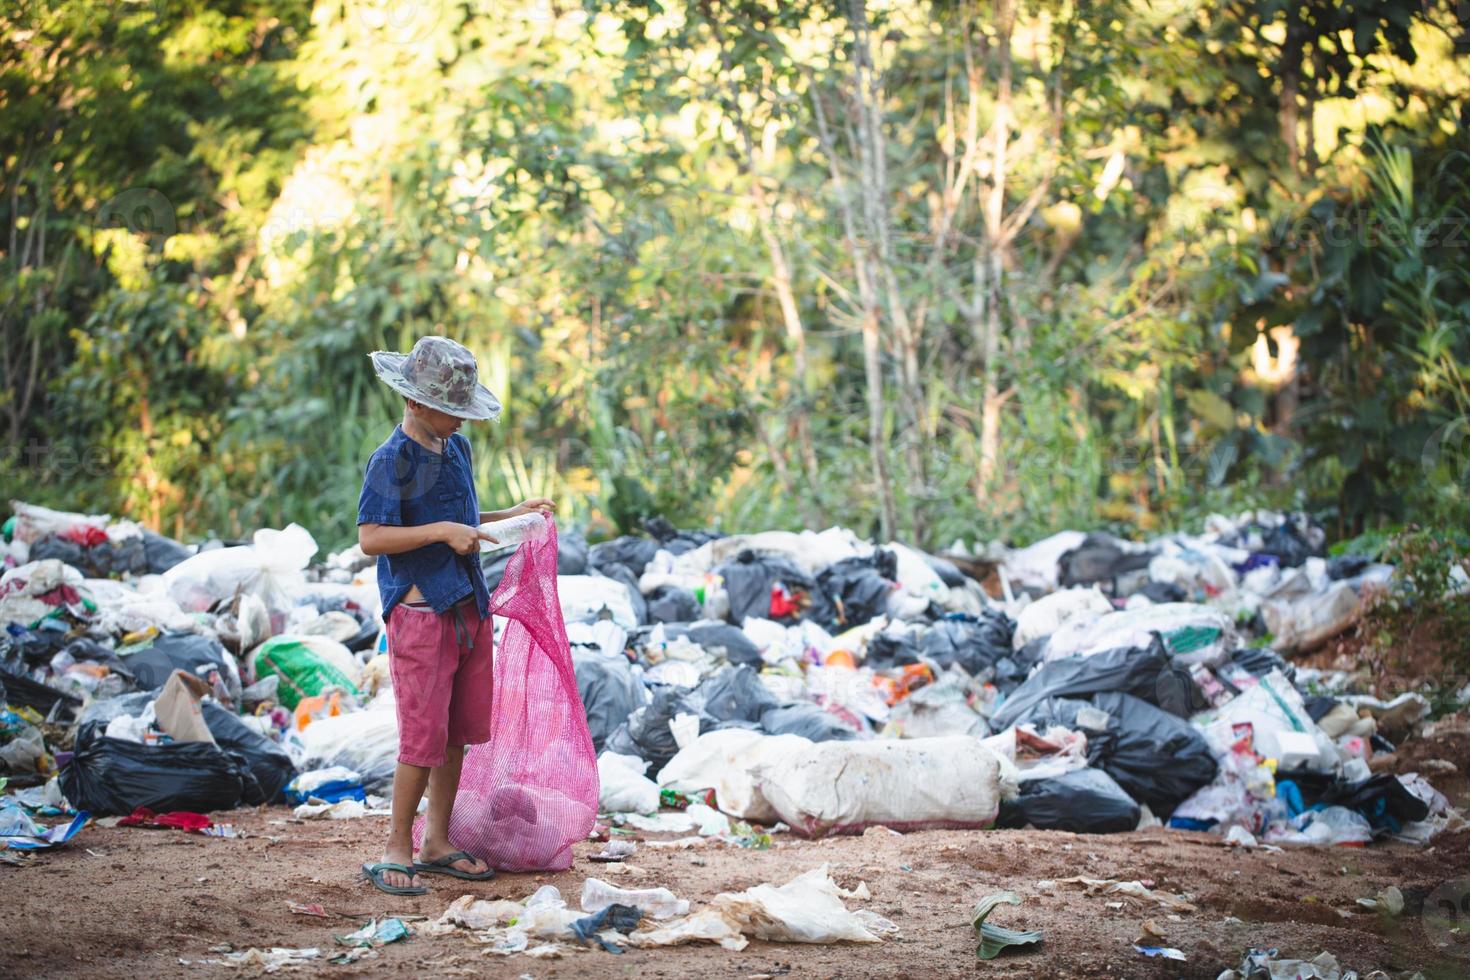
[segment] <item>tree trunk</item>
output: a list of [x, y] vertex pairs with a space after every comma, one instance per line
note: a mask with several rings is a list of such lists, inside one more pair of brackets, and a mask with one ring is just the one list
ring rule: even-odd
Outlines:
[[[999, 0], [996, 7], [996, 57], [998, 70], [995, 111], [990, 134], [991, 163], [988, 189], [983, 201], [983, 216], [985, 232], [983, 267], [984, 286], [980, 292], [984, 304], [982, 410], [980, 461], [977, 475], [976, 496], [983, 502], [994, 481], [1000, 454], [1000, 414], [1004, 401], [999, 394], [999, 354], [1002, 325], [1000, 312], [1004, 294], [1005, 254], [1009, 239], [1003, 225], [1012, 87], [1011, 39], [1015, 16], [1014, 0]], [[977, 273], [983, 271], [977, 261]]]

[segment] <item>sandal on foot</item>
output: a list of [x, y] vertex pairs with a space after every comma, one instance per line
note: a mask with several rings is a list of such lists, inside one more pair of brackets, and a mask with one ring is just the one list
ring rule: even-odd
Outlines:
[[415, 862], [413, 868], [416, 873], [443, 874], [466, 880], [489, 880], [495, 876], [495, 870], [487, 866], [484, 872], [466, 872], [452, 866], [459, 861], [476, 861], [473, 856], [464, 851], [458, 851], [428, 862]]
[[390, 895], [405, 896], [415, 896], [427, 894], [427, 889], [422, 886], [394, 886], [387, 883], [383, 872], [396, 871], [414, 878], [416, 867], [412, 868], [401, 864], [387, 862], [363, 863], [362, 871], [367, 880], [380, 890]]

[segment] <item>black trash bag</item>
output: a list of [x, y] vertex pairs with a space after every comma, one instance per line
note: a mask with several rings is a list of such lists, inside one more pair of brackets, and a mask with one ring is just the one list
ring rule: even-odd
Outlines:
[[1092, 694], [1113, 691], [1130, 693], [1181, 717], [1186, 717], [1208, 704], [1187, 671], [1173, 667], [1159, 635], [1155, 632], [1148, 647], [1135, 648], [1123, 647], [1084, 657], [1071, 657], [1044, 663], [1010, 694], [990, 721], [992, 732], [1004, 731], [1029, 713], [1039, 702], [1052, 697], [1084, 697]]
[[1105, 772], [1092, 768], [1083, 768], [1055, 777], [1023, 782], [1017, 799], [1002, 802], [996, 826], [1015, 830], [1030, 825], [1038, 829], [1100, 834], [1128, 832], [1137, 828], [1141, 813], [1140, 807], [1116, 781]]
[[758, 669], [763, 665], [763, 659], [759, 649], [741, 629], [728, 623], [717, 621], [703, 621], [688, 625], [674, 624], [664, 626], [665, 636], [670, 639], [685, 636], [716, 658], [722, 657], [731, 664], [752, 666]]
[[247, 770], [218, 745], [202, 742], [173, 743], [152, 746], [114, 738], [99, 737], [77, 751], [59, 776], [61, 792], [75, 809], [97, 816], [125, 816], [142, 806], [158, 812], [183, 811], [205, 812], [235, 808], [246, 794]]
[[83, 704], [81, 699], [53, 688], [48, 685], [33, 680], [28, 676], [0, 667], [0, 684], [5, 685], [7, 702], [15, 706], [28, 707], [47, 717], [61, 704], [57, 720], [65, 722]]
[[49, 534], [32, 543], [30, 554], [31, 560], [58, 559], [78, 569], [87, 577], [105, 578], [115, 575], [148, 573], [149, 569], [144, 541], [141, 537], [128, 538], [118, 542], [106, 541], [89, 547], [81, 545], [57, 534]]
[[1300, 567], [1312, 553], [1311, 547], [1297, 527], [1295, 521], [1289, 520], [1265, 532], [1260, 553], [1274, 555], [1281, 567]]
[[870, 638], [867, 647], [864, 665], [877, 670], [882, 670], [919, 663], [922, 651], [921, 642], [914, 629], [903, 633], [883, 631]]
[[636, 585], [636, 579], [642, 575], [648, 563], [660, 548], [659, 542], [651, 538], [639, 536], [623, 536], [618, 538], [591, 546], [588, 553], [588, 565], [597, 571], [607, 575], [612, 566], [621, 566], [631, 573]]
[[162, 687], [174, 670], [182, 669], [188, 673], [208, 679], [212, 673], [218, 673], [233, 700], [238, 702], [241, 692], [239, 672], [231, 656], [215, 637], [183, 631], [158, 634], [149, 646], [125, 654], [122, 659], [141, 689], [154, 690]]
[[558, 529], [558, 542], [557, 571], [559, 575], [581, 575], [587, 573], [589, 553], [589, 546], [581, 530], [569, 528], [565, 531]]
[[1256, 677], [1264, 677], [1274, 670], [1282, 673], [1290, 682], [1295, 683], [1296, 669], [1273, 650], [1263, 647], [1243, 647], [1235, 650], [1230, 657], [1232, 662]]
[[188, 547], [175, 540], [145, 529], [143, 533], [143, 542], [148, 572], [152, 574], [162, 574], [191, 556], [192, 552]]
[[1157, 604], [1181, 602], [1186, 601], [1188, 597], [1184, 589], [1173, 583], [1150, 580], [1134, 593], [1142, 595]]
[[724, 536], [715, 532], [695, 530], [681, 530], [676, 528], [666, 519], [660, 516], [644, 519], [643, 524], [645, 530], [659, 541], [659, 547], [677, 556], [685, 553]]
[[[958, 665], [973, 677], [989, 680], [994, 676], [1001, 661], [1013, 657], [1012, 641], [1015, 623], [1000, 611], [984, 610], [979, 617], [960, 614], [952, 614], [932, 624], [923, 634], [920, 644], [922, 654], [942, 668]], [[1011, 664], [1007, 672], [1014, 673], [1017, 668]]]
[[645, 597], [647, 605], [647, 620], [651, 623], [687, 623], [699, 618], [701, 610], [700, 603], [692, 592], [678, 587], [665, 585], [657, 588]]
[[1091, 704], [1111, 716], [1105, 732], [1087, 731], [1089, 764], [1104, 769], [1133, 799], [1148, 806], [1155, 816], [1166, 821], [1176, 807], [1200, 788], [1214, 781], [1218, 767], [1203, 735], [1188, 722], [1134, 696], [1116, 691], [1092, 695]]
[[704, 680], [695, 690], [695, 696], [702, 700], [704, 712], [719, 722], [737, 721], [759, 723], [765, 711], [778, 707], [779, 702], [761, 681], [758, 673], [749, 666], [730, 666], [721, 669]]
[[[729, 621], [739, 626], [748, 617], [766, 618], [789, 624], [803, 618], [824, 622], [835, 615], [835, 608], [816, 586], [812, 579], [784, 557], [744, 550], [733, 560], [718, 567], [715, 571], [723, 578], [730, 602]], [[802, 611], [794, 614], [775, 616], [772, 612], [772, 589], [779, 586]]]
[[629, 719], [630, 715], [648, 700], [647, 690], [633, 672], [625, 657], [573, 652], [573, 662], [581, 701], [583, 705], [595, 750], [600, 753], [609, 736]]
[[289, 756], [277, 743], [245, 724], [237, 715], [211, 700], [201, 703], [203, 719], [219, 747], [232, 756], [252, 778], [248, 780], [241, 798], [244, 805], [276, 804], [285, 802], [285, 787], [298, 774]]
[[951, 561], [921, 551], [921, 556], [929, 567], [936, 572], [945, 586], [951, 588], [964, 588], [968, 580], [967, 576]]
[[1135, 553], [1125, 550], [1123, 541], [1111, 535], [1092, 532], [1081, 545], [1063, 554], [1059, 560], [1059, 582], [1063, 588], [1079, 585], [1105, 585], [1115, 592], [1118, 578], [1130, 572], [1146, 569], [1154, 556], [1152, 552]]
[[1309, 716], [1313, 722], [1318, 722], [1330, 712], [1339, 702], [1334, 698], [1322, 694], [1304, 697], [1304, 706]]
[[762, 729], [771, 734], [797, 734], [815, 742], [833, 740], [850, 740], [858, 738], [858, 733], [835, 715], [810, 702], [793, 702], [766, 709], [760, 719]]
[[26, 629], [13, 622], [8, 626], [18, 631], [12, 633], [9, 628], [0, 628], [0, 661], [16, 673], [25, 672], [28, 668], [46, 667], [55, 655], [70, 642], [67, 625], [56, 618], [42, 621], [35, 629]]
[[96, 663], [106, 667], [112, 672], [120, 675], [131, 682], [134, 678], [126, 663], [116, 652], [112, 644], [90, 636], [82, 636], [68, 643], [62, 650], [75, 661]]
[[1323, 803], [1344, 806], [1361, 814], [1369, 823], [1375, 838], [1398, 833], [1406, 823], [1422, 821], [1428, 816], [1429, 809], [1426, 803], [1407, 789], [1396, 775], [1378, 774], [1358, 783], [1335, 786], [1323, 795]]
[[831, 603], [822, 605], [822, 610], [831, 609], [830, 618], [818, 621], [824, 628], [836, 632], [867, 623], [885, 611], [888, 599], [895, 587], [896, 557], [892, 551], [878, 548], [871, 556], [844, 558], [818, 573], [816, 583], [819, 591], [827, 596]]
[[605, 751], [638, 756], [650, 763], [649, 772], [657, 774], [679, 750], [669, 724], [678, 714], [692, 714], [701, 717], [700, 734], [712, 728], [712, 719], [701, 715], [698, 701], [687, 692], [680, 689], [665, 687], [655, 692], [650, 702], [637, 708], [605, 741]]
[[1335, 580], [1349, 579], [1360, 575], [1373, 563], [1373, 559], [1366, 555], [1348, 554], [1332, 558], [1327, 561], [1327, 572], [1330, 579]]

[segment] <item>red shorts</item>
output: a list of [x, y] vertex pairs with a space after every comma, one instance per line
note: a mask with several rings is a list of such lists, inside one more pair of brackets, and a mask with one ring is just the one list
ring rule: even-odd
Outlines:
[[[472, 601], [442, 613], [400, 604], [392, 611], [387, 626], [391, 676], [395, 697], [400, 744], [397, 760], [405, 764], [431, 768], [444, 764], [446, 745], [467, 746], [490, 741], [493, 682], [493, 632], [490, 618], [481, 619]], [[456, 627], [456, 608], [462, 617], [464, 641]]]

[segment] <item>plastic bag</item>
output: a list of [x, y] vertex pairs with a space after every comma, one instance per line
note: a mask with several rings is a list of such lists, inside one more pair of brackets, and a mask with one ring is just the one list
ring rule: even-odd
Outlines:
[[762, 713], [760, 721], [762, 729], [773, 735], [784, 734], [799, 735], [814, 742], [857, 739], [860, 734], [835, 714], [812, 702], [800, 701], [769, 708]]
[[635, 755], [647, 761], [652, 771], [659, 771], [680, 750], [669, 724], [680, 714], [699, 715], [699, 703], [689, 692], [673, 688], [663, 688], [655, 693], [650, 703], [636, 709], [626, 722], [613, 732], [606, 741], [605, 750], [627, 755]]
[[647, 618], [654, 623], [686, 623], [699, 619], [701, 609], [699, 601], [691, 591], [675, 586], [665, 585], [658, 587], [647, 595]]
[[341, 766], [361, 774], [364, 788], [369, 792], [385, 793], [390, 790], [395, 771], [399, 742], [393, 691], [389, 686], [362, 710], [315, 721], [288, 742], [288, 750], [293, 750], [302, 770]]
[[273, 614], [282, 615], [293, 605], [292, 593], [305, 584], [303, 571], [317, 550], [316, 542], [304, 528], [292, 523], [284, 530], [262, 529], [255, 532], [251, 545], [203, 551], [170, 568], [163, 576], [172, 597], [187, 611], [206, 611], [220, 599], [240, 593], [251, 593], [262, 599]]
[[1026, 643], [1049, 636], [1074, 619], [1089, 622], [1114, 611], [1111, 602], [1095, 587], [1077, 587], [1048, 594], [1026, 606], [1017, 616], [1012, 648], [1019, 651]]
[[[522, 544], [507, 567], [506, 575], [492, 597], [491, 612], [506, 622], [494, 663], [493, 725], [490, 743], [469, 747], [449, 829], [450, 842], [504, 871], [563, 870], [571, 866], [571, 844], [585, 839], [595, 820], [599, 796], [597, 761], [577, 686], [558, 595], [556, 529], [548, 516], [548, 535]], [[422, 821], [415, 830], [421, 839]]]
[[1277, 649], [1287, 653], [1312, 649], [1346, 630], [1356, 622], [1360, 613], [1360, 601], [1356, 590], [1348, 582], [1334, 582], [1325, 592], [1312, 594], [1294, 599], [1271, 599], [1261, 604], [1261, 615]]
[[648, 763], [637, 757], [604, 752], [598, 758], [597, 765], [600, 784], [599, 807], [604, 813], [631, 812], [646, 814], [658, 811], [660, 807], [659, 786], [644, 775]]
[[980, 677], [988, 672], [993, 674], [998, 664], [1012, 655], [1012, 640], [1015, 624], [1002, 612], [985, 610], [978, 616], [953, 615], [937, 622], [924, 632], [919, 642], [921, 654], [943, 669], [956, 664], [972, 677]]
[[250, 655], [251, 669], [257, 679], [273, 675], [281, 677], [278, 695], [281, 704], [289, 710], [294, 711], [301, 699], [318, 695], [330, 688], [338, 688], [355, 697], [359, 692], [352, 678], [358, 673], [356, 663], [345, 646], [325, 636], [295, 635], [279, 635], [266, 640]]
[[235, 758], [253, 777], [253, 785], [247, 785], [243, 799], [244, 805], [276, 804], [285, 801], [285, 786], [296, 776], [296, 769], [286, 751], [262, 733], [252, 728], [238, 716], [214, 702], [206, 701], [201, 706], [205, 722], [219, 747]]
[[1105, 733], [1088, 732], [1088, 753], [1091, 764], [1106, 770], [1132, 798], [1148, 806], [1151, 812], [1165, 820], [1181, 802], [1215, 779], [1218, 769], [1210, 747], [1200, 732], [1187, 722], [1131, 695], [1111, 692], [1093, 695], [1092, 705], [1111, 716]]
[[629, 716], [648, 699], [647, 689], [634, 674], [626, 658], [621, 655], [583, 654], [573, 653], [573, 662], [580, 696], [595, 750], [601, 752], [609, 736], [627, 721]]
[[1185, 670], [1173, 668], [1160, 639], [1155, 636], [1147, 647], [1118, 649], [1084, 657], [1074, 657], [1045, 663], [1023, 683], [1013, 691], [990, 720], [991, 730], [997, 732], [1009, 728], [1047, 697], [1074, 697], [1109, 691], [1119, 691], [1132, 694], [1183, 718], [1207, 702]]
[[159, 812], [182, 810], [201, 812], [233, 808], [241, 803], [248, 782], [240, 764], [217, 745], [201, 742], [147, 745], [101, 736], [77, 751], [60, 775], [60, 789], [74, 809], [100, 816], [129, 814], [141, 806]]
[[1002, 794], [1015, 788], [1002, 785], [1001, 764], [997, 756], [976, 738], [955, 736], [940, 738], [823, 742], [799, 752], [787, 752], [757, 770], [759, 791], [785, 823], [804, 836], [821, 836], [827, 833], [856, 833], [878, 823], [896, 830], [989, 827], [996, 818]]
[[724, 668], [704, 680], [694, 692], [701, 701], [705, 713], [718, 721], [737, 721], [759, 722], [765, 711], [778, 706], [777, 700], [765, 686], [754, 668], [742, 666]]
[[951, 735], [986, 735], [988, 730], [984, 720], [967, 702], [965, 681], [955, 674], [947, 674], [935, 683], [924, 686], [898, 703], [890, 714], [884, 734], [907, 738], [929, 737]]
[[1018, 798], [1002, 804], [997, 827], [1020, 828], [1029, 825], [1041, 830], [1061, 830], [1076, 833], [1120, 833], [1134, 830], [1139, 822], [1141, 811], [1139, 806], [1107, 772], [1093, 768], [1085, 768], [1054, 777], [1023, 782]]
[[783, 885], [760, 884], [739, 893], [720, 893], [711, 902], [711, 908], [743, 932], [768, 941], [811, 943], [856, 942], [875, 943], [883, 940], [868, 927], [873, 922], [848, 910], [841, 900], [839, 886], [830, 878], [828, 866], [824, 865], [800, 875]]
[[594, 622], [601, 618], [610, 618], [625, 629], [632, 630], [638, 627], [640, 620], [628, 586], [617, 579], [599, 575], [560, 576], [556, 586], [559, 597], [561, 618], [566, 622]]
[[163, 686], [175, 670], [182, 670], [211, 682], [219, 695], [233, 703], [239, 703], [242, 691], [240, 674], [236, 660], [215, 637], [189, 632], [170, 632], [158, 635], [145, 647], [131, 647], [119, 652], [123, 665], [142, 689], [155, 690]]

